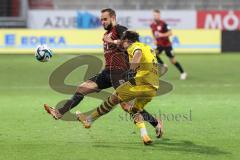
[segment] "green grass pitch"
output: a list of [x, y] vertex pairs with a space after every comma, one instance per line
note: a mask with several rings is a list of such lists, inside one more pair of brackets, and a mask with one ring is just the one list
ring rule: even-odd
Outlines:
[[[0, 160], [94, 160], [98, 159], [111, 160], [115, 159], [124, 160], [153, 160], [162, 159], [166, 160], [174, 159], [183, 160], [187, 159], [202, 160], [212, 160], [239, 159], [240, 155], [240, 121], [239, 117], [240, 113], [240, 72], [239, 68], [240, 54], [227, 54], [225, 55], [178, 55], [177, 58], [181, 62], [188, 73], [189, 77], [186, 81], [180, 81], [178, 71], [163, 58], [169, 65], [169, 72], [162, 78], [170, 82], [174, 85], [174, 90], [169, 94], [155, 98], [146, 108], [150, 112], [155, 114], [165, 116], [165, 134], [163, 139], [156, 139], [154, 130], [149, 124], [147, 127], [150, 135], [154, 141], [153, 146], [144, 146], [140, 139], [139, 132], [127, 116], [119, 107], [111, 113], [95, 122], [90, 130], [83, 128], [81, 124], [77, 122], [55, 121], [44, 111], [42, 105], [47, 103], [53, 106], [62, 99], [67, 99], [71, 95], [65, 95], [54, 91], [49, 87], [48, 79], [53, 70], [66, 61], [75, 55], [55, 55], [49, 63], [41, 63], [36, 61], [33, 55], [0, 55], [0, 62]], [[97, 106], [102, 101], [97, 99], [86, 97], [82, 102], [75, 110], [87, 111], [89, 109]], [[66, 83], [77, 85], [82, 79], [83, 73], [86, 68], [83, 67], [72, 72], [66, 80]]]

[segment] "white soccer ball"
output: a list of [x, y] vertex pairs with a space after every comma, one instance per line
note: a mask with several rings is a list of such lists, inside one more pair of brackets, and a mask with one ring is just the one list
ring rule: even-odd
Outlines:
[[50, 60], [52, 56], [52, 52], [47, 45], [39, 45], [36, 49], [35, 56], [38, 61], [42, 62], [46, 62]]

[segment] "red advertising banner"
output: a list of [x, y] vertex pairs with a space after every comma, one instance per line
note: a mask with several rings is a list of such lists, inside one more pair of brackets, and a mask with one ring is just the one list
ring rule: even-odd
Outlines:
[[238, 11], [225, 11], [227, 10], [220, 11], [216, 11], [212, 10], [214, 11], [198, 11], [197, 14], [197, 28], [206, 29], [213, 29], [232, 30], [239, 30], [240, 28], [240, 10]]

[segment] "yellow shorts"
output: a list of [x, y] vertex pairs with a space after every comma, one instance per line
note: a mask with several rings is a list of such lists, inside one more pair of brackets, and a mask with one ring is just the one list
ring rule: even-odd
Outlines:
[[128, 102], [132, 100], [136, 100], [134, 102], [134, 107], [139, 110], [141, 110], [145, 107], [147, 103], [151, 101], [152, 98], [156, 95], [157, 91], [157, 89], [153, 86], [150, 84], [145, 84], [137, 85], [131, 84], [129, 81], [124, 83], [116, 89], [116, 93], [118, 97], [121, 101]]

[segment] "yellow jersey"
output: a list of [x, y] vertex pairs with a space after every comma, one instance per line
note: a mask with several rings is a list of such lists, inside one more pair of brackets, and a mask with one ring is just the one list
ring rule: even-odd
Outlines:
[[139, 42], [134, 42], [136, 43], [132, 43], [127, 49], [128, 54], [130, 63], [132, 62], [132, 59], [136, 50], [140, 50], [142, 51], [142, 55], [139, 66], [136, 71], [137, 72], [135, 78], [137, 86], [139, 84], [150, 84], [157, 88], [159, 87], [159, 78], [158, 63], [154, 52], [150, 46], [146, 44]]

